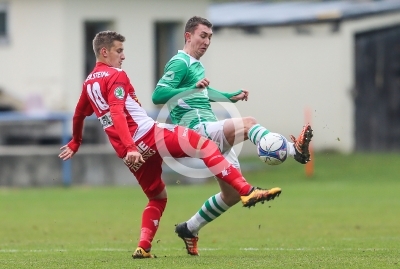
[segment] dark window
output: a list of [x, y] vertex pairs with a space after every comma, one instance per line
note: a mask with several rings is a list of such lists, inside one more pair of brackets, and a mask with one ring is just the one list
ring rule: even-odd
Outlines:
[[8, 40], [8, 24], [7, 26], [8, 20], [7, 7], [5, 3], [0, 3], [0, 44], [2, 43], [6, 43]]
[[368, 32], [360, 33], [355, 35], [355, 78], [356, 84], [353, 92], [355, 103], [355, 139], [357, 151], [391, 151], [400, 150], [400, 43], [400, 25], [389, 28], [379, 29]]
[[0, 36], [6, 36], [7, 32], [6, 34], [6, 21], [7, 15], [5, 11], [0, 11]]
[[85, 43], [85, 50], [84, 55], [85, 53], [84, 72], [85, 72], [84, 77], [85, 77], [92, 71], [94, 67], [96, 62], [96, 58], [94, 54], [92, 42], [96, 34], [99, 32], [107, 30], [113, 30], [113, 22], [109, 21], [88, 21], [84, 23]]
[[184, 44], [184, 39], [183, 30], [181, 26], [182, 24], [178, 22], [156, 22], [155, 25], [155, 73], [154, 71], [155, 79], [155, 85], [162, 76], [164, 72], [164, 68], [166, 63], [177, 53], [178, 49], [182, 49]]

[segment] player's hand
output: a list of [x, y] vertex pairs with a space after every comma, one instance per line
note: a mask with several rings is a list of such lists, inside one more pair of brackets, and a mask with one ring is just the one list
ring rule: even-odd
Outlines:
[[59, 149], [63, 151], [58, 155], [59, 157], [60, 158], [65, 161], [71, 158], [72, 158], [75, 153], [74, 151], [67, 146], [69, 145], [65, 145], [63, 146]]
[[230, 98], [231, 100], [236, 101], [242, 100], [243, 101], [247, 101], [248, 99], [249, 92], [246, 90], [242, 89], [242, 92], [241, 93]]
[[145, 162], [141, 154], [137, 151], [130, 151], [132, 152], [128, 152], [126, 156], [123, 159], [124, 163], [131, 169], [133, 169], [134, 166], [139, 163], [143, 163]]
[[196, 87], [199, 88], [203, 89], [204, 88], [208, 87], [210, 83], [210, 81], [206, 78], [204, 78], [202, 79], [196, 83]]

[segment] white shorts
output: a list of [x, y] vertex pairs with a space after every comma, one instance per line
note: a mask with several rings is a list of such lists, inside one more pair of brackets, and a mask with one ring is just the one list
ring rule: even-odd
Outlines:
[[208, 122], [202, 123], [195, 127], [194, 130], [201, 135], [215, 142], [224, 156], [232, 165], [238, 169], [240, 169], [240, 165], [237, 156], [232, 147], [228, 142], [224, 134], [223, 129], [224, 124], [225, 120], [214, 122]]

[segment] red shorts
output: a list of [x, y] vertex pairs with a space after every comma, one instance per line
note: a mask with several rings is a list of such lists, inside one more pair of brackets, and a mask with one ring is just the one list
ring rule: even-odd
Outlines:
[[174, 125], [158, 123], [143, 137], [139, 140], [136, 143], [138, 149], [145, 161], [145, 163], [136, 165], [131, 171], [135, 176], [139, 184], [148, 198], [156, 197], [165, 187], [165, 185], [161, 177], [162, 169], [163, 156], [168, 156], [178, 158], [191, 156], [195, 156], [198, 142], [202, 137], [194, 131], [185, 127]]

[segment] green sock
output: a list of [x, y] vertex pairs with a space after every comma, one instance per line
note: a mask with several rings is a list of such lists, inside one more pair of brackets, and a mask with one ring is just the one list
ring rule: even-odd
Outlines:
[[187, 221], [187, 228], [191, 231], [193, 235], [197, 235], [200, 229], [218, 217], [231, 207], [225, 204], [221, 197], [221, 193], [218, 193], [207, 200], [203, 205], [198, 212]]
[[263, 136], [264, 136], [269, 133], [269, 130], [268, 130], [259, 124], [255, 124], [257, 125], [253, 125], [249, 130], [249, 134], [248, 135], [249, 139], [253, 144], [257, 145], [257, 144]]

